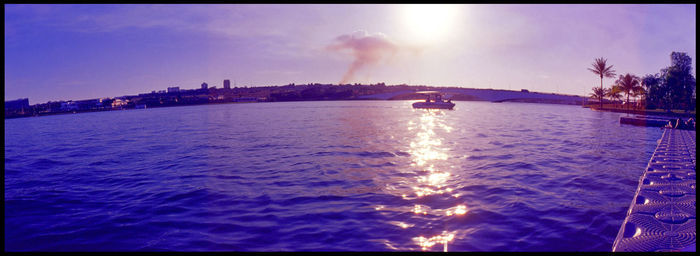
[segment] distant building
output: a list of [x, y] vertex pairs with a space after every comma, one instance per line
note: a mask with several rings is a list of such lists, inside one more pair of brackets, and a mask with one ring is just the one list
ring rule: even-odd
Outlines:
[[111, 109], [111, 107], [113, 100], [110, 98], [100, 98], [98, 103], [97, 104], [98, 109], [102, 110]]
[[178, 87], [168, 87], [167, 90], [168, 93], [177, 92], [181, 91], [180, 90], [180, 88]]
[[234, 101], [232, 102], [258, 102], [258, 98], [254, 97], [240, 97], [232, 100]]
[[208, 84], [206, 82], [201, 84], [201, 89], [207, 90], [206, 89], [208, 88]]
[[111, 102], [113, 103], [111, 105], [113, 109], [121, 109], [129, 103], [127, 102], [129, 101], [118, 98], [116, 98]]
[[89, 100], [85, 100], [75, 101], [76, 106], [77, 104], [77, 109], [82, 111], [87, 110], [94, 110], [99, 109], [100, 105], [101, 99], [87, 99]]
[[29, 110], [29, 103], [28, 98], [22, 98], [24, 99], [20, 99], [11, 101], [5, 101], [5, 109], [6, 113], [9, 112], [24, 112]]
[[78, 109], [78, 105], [76, 102], [72, 101], [69, 101], [65, 102], [61, 102], [61, 108], [60, 106], [61, 111], [74, 111]]
[[230, 80], [227, 79], [223, 81], [223, 88], [226, 89], [231, 89], [231, 85]]

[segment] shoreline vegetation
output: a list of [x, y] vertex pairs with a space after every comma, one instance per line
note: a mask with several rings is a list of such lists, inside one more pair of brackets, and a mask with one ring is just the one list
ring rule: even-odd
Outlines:
[[692, 73], [692, 58], [683, 52], [671, 52], [670, 57], [671, 65], [662, 69], [657, 74], [648, 74], [642, 77], [627, 73], [619, 76], [609, 88], [603, 88], [603, 78], [614, 78], [616, 74], [613, 65], [608, 65], [606, 58], [596, 58], [589, 70], [600, 78], [600, 86], [593, 87], [590, 96], [597, 102], [584, 105], [592, 110], [618, 112], [641, 115], [658, 115], [674, 117], [695, 117], [696, 103], [696, 80]]

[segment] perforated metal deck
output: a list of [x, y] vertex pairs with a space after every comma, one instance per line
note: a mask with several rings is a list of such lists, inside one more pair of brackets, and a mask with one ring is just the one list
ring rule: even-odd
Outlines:
[[634, 198], [619, 232], [613, 245], [613, 251], [695, 251], [696, 237], [696, 138], [695, 131], [672, 129], [666, 129], [642, 176]]

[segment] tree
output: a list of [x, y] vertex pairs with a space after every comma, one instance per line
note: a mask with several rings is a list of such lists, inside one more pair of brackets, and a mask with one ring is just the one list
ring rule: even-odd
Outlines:
[[[611, 78], [615, 76], [614, 70], [612, 70], [613, 65], [607, 66], [606, 62], [607, 60], [601, 57], [602, 58], [597, 58], [593, 64], [592, 63], [593, 68], [588, 68], [590, 71], [600, 76], [601, 82], [601, 84], [600, 91], [603, 92], [603, 77], [606, 77]], [[602, 108], [602, 100], [600, 103], [600, 107]]]
[[617, 79], [616, 83], [619, 87], [620, 90], [626, 94], [627, 98], [626, 104], [629, 105], [629, 97], [635, 89], [636, 91], [638, 86], [639, 87], [640, 87], [639, 82], [639, 77], [627, 73], [626, 75], [620, 75], [618, 81]]
[[611, 100], [611, 101], [615, 102], [619, 101], [622, 96], [621, 95], [621, 94], [623, 91], [622, 87], [618, 85], [613, 85], [610, 89], [604, 90], [605, 94], [605, 96], [609, 97]]
[[659, 74], [645, 76], [641, 81], [646, 90], [645, 98], [647, 108], [662, 108], [667, 110], [676, 109], [683, 109], [687, 110], [694, 109], [696, 104], [695, 93], [696, 80], [692, 73], [692, 58], [685, 53], [679, 52], [671, 52], [671, 66], [660, 70]]
[[694, 104], [695, 100], [693, 95], [695, 90], [696, 83], [695, 78], [692, 74], [692, 58], [685, 53], [681, 52], [671, 52], [671, 66], [661, 70], [662, 84], [661, 88], [666, 90], [663, 98], [666, 102], [666, 110], [671, 108], [688, 110], [695, 108]]
[[645, 96], [646, 105], [644, 106], [648, 109], [654, 109], [660, 106], [663, 95], [660, 76], [657, 74], [648, 74], [641, 79], [641, 83], [645, 90], [646, 91]]
[[632, 96], [636, 98], [639, 97], [638, 100], [638, 104], [642, 106], [644, 106], [645, 99], [644, 98], [646, 94], [646, 92], [645, 87], [641, 86], [634, 87], [636, 88], [632, 91]]
[[593, 92], [589, 95], [591, 95], [591, 97], [598, 99], [602, 106], [603, 97], [606, 95], [606, 90], [602, 89], [604, 88], [593, 87], [592, 90]]

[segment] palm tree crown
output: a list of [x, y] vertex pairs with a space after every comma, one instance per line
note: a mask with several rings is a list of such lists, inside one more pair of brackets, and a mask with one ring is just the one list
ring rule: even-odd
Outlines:
[[642, 87], [640, 85], [640, 81], [639, 77], [632, 75], [628, 73], [628, 74], [624, 75], [620, 75], [616, 83], [622, 90], [626, 94], [627, 98], [627, 104], [629, 104], [629, 97], [638, 87]]
[[632, 92], [632, 96], [635, 97], [640, 97], [640, 101], [642, 97], [643, 98], [646, 93], [646, 89], [640, 84], [640, 86], [636, 87]]
[[621, 94], [621, 92], [625, 91], [618, 85], [613, 85], [610, 89], [606, 90], [605, 91], [605, 96], [609, 97], [612, 101], [618, 100], [622, 97]]
[[[589, 68], [587, 69], [600, 76], [601, 82], [600, 91], [603, 91], [603, 83], [602, 81], [603, 77], [614, 77], [616, 71], [612, 70], [613, 65], [607, 66], [606, 61], [607, 63], [607, 60], [601, 57], [602, 58], [597, 58], [593, 64], [592, 63], [593, 68]], [[602, 108], [602, 100], [600, 103], [600, 107]]]
[[606, 90], [597, 87], [593, 87], [592, 90], [591, 97], [598, 99], [601, 103], [603, 99], [603, 98], [606, 94]]
[[601, 57], [602, 58], [597, 58], [593, 64], [592, 63], [593, 68], [589, 68], [587, 69], [601, 77], [601, 81], [603, 77], [606, 77], [611, 78], [615, 76], [615, 70], [612, 70], [613, 65], [607, 66], [606, 61], [607, 63], [607, 60]]

